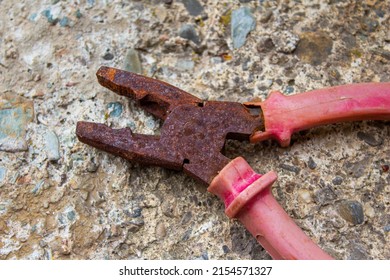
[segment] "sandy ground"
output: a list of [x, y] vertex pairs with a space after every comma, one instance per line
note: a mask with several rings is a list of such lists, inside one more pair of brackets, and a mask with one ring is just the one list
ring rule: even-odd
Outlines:
[[[269, 92], [278, 90], [288, 95], [324, 87], [359, 82], [390, 82], [390, 1], [304, 1], [224, 1], [202, 0], [200, 8], [189, 1], [21, 1], [1, 0], [0, 6], [0, 259], [266, 259], [271, 258], [247, 231], [238, 223], [224, 216], [222, 203], [201, 185], [182, 173], [155, 167], [147, 167], [132, 163], [80, 143], [75, 136], [76, 121], [83, 120], [104, 123], [116, 128], [129, 127], [139, 133], [153, 134], [160, 129], [161, 122], [136, 107], [134, 103], [103, 88], [97, 82], [95, 73], [101, 65], [130, 69], [163, 80], [206, 100], [225, 100], [241, 102], [267, 97]], [[390, 203], [390, 122], [369, 121], [325, 126], [295, 135], [290, 148], [280, 148], [276, 142], [266, 142], [254, 145], [232, 141], [227, 142], [226, 155], [232, 158], [242, 154], [257, 172], [277, 171], [279, 178], [272, 189], [276, 199], [304, 231], [327, 252], [338, 259], [389, 259]], [[231, 12], [245, 6], [250, 8], [256, 25], [246, 38], [243, 46], [234, 49], [231, 31]], [[183, 33], [186, 24], [189, 31]]]

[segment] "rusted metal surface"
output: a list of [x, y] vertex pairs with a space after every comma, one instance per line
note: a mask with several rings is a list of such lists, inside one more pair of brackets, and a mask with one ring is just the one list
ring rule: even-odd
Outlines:
[[[119, 94], [132, 97], [139, 101], [142, 108], [158, 117], [165, 119], [160, 136], [138, 134], [132, 133], [129, 128], [121, 129], [112, 129], [105, 125], [87, 122], [78, 122], [76, 132], [80, 141], [100, 149], [122, 157], [129, 160], [152, 165], [156, 165], [177, 170], [183, 170], [190, 175], [206, 184], [208, 184], [229, 161], [222, 153], [226, 139], [248, 140], [250, 135], [255, 131], [263, 127], [262, 118], [258, 115], [252, 115], [248, 108], [239, 103], [231, 102], [219, 102], [215, 101], [205, 102], [191, 95], [168, 84], [155, 80], [112, 68], [102, 67], [97, 74], [101, 84]], [[153, 103], [142, 103], [143, 98], [148, 97]], [[164, 111], [155, 106], [161, 106], [168, 110]]]
[[185, 104], [197, 104], [203, 101], [196, 97], [178, 88], [164, 82], [154, 79], [129, 72], [109, 67], [102, 66], [97, 72], [97, 77], [100, 84], [105, 87], [118, 94], [135, 99], [141, 108], [157, 117], [161, 119], [166, 119], [167, 115], [177, 106]]

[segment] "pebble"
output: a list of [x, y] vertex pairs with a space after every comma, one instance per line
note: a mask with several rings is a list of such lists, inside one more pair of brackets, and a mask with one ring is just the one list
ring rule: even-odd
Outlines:
[[385, 63], [390, 60], [390, 51], [383, 50], [377, 49], [379, 50], [374, 50], [373, 53], [379, 56], [381, 61], [385, 62]]
[[175, 217], [176, 211], [176, 206], [177, 204], [175, 199], [167, 199], [163, 201], [161, 206], [162, 212], [165, 216], [172, 218]]
[[122, 104], [118, 102], [110, 102], [107, 106], [108, 111], [109, 109], [109, 113], [110, 117], [118, 117], [122, 114], [123, 108]]
[[43, 189], [45, 182], [46, 181], [42, 180], [40, 181], [36, 184], [35, 185], [31, 192], [35, 195], [39, 195], [40, 194], [42, 189]]
[[11, 202], [5, 201], [4, 202], [0, 202], [0, 215], [2, 215], [7, 212], [7, 209], [10, 203]]
[[182, 225], [184, 225], [188, 223], [192, 218], [192, 212], [186, 212], [183, 216], [181, 222]]
[[386, 232], [390, 232], [390, 223], [388, 226], [387, 224], [384, 228], [385, 233]]
[[332, 51], [333, 45], [333, 40], [329, 36], [329, 35], [323, 32], [308, 32], [302, 34], [299, 42], [295, 50], [295, 52], [300, 59], [304, 62], [315, 66], [319, 65], [327, 60]]
[[80, 10], [81, 9], [78, 9], [75, 14], [77, 19], [80, 19], [83, 15]]
[[91, 160], [91, 161], [88, 162], [86, 168], [87, 171], [91, 173], [92, 173], [96, 172], [99, 166], [99, 165], [95, 163], [95, 162]]
[[142, 66], [139, 55], [138, 51], [132, 48], [129, 48], [127, 52], [125, 58], [124, 66], [124, 70], [135, 73], [142, 74]]
[[223, 245], [222, 248], [223, 252], [226, 254], [230, 252], [231, 251], [227, 245]]
[[65, 27], [70, 26], [70, 21], [68, 17], [63, 17], [59, 22], [59, 23], [61, 27]]
[[206, 252], [202, 253], [202, 255], [198, 258], [201, 260], [209, 260], [208, 252]]
[[1, 166], [0, 167], [0, 187], [1, 185], [5, 180], [7, 172], [7, 169], [5, 167]]
[[285, 31], [276, 32], [276, 33], [272, 35], [272, 41], [275, 46], [277, 52], [288, 53], [289, 53], [293, 52], [296, 48], [299, 41], [299, 37], [293, 33], [285, 30]]
[[300, 197], [303, 202], [308, 203], [312, 202], [312, 197], [310, 191], [304, 189], [300, 189], [298, 192], [299, 197]]
[[362, 21], [361, 22], [361, 26], [363, 29], [364, 30], [370, 33], [375, 31], [378, 27], [379, 26], [379, 22], [376, 20], [368, 17], [364, 17]]
[[201, 14], [202, 13], [204, 9], [203, 7], [198, 0], [181, 0], [181, 2], [182, 2], [189, 13], [189, 14], [193, 16], [197, 16]]
[[156, 238], [157, 236], [159, 239], [163, 239], [166, 235], [166, 228], [164, 224], [165, 223], [159, 222], [161, 223], [158, 223], [155, 229]]
[[54, 192], [50, 198], [50, 203], [54, 204], [55, 203], [56, 203], [61, 200], [61, 199], [64, 195], [64, 191], [63, 189], [59, 189]]
[[365, 142], [367, 144], [374, 147], [379, 146], [383, 143], [383, 140], [380, 138], [376, 138], [371, 134], [359, 131], [357, 134], [357, 137], [361, 140]]
[[348, 259], [353, 260], [365, 260], [369, 258], [367, 253], [363, 246], [362, 245], [352, 241], [350, 244], [349, 248], [350, 254], [348, 258]]
[[309, 157], [308, 163], [308, 167], [313, 170], [317, 167], [317, 163], [314, 161], [312, 157]]
[[279, 167], [288, 171], [298, 174], [300, 172], [300, 168], [295, 166], [284, 164], [280, 164]]
[[355, 162], [346, 162], [343, 167], [348, 173], [350, 175], [354, 178], [359, 178], [364, 175], [366, 169], [369, 162], [365, 159], [363, 159], [363, 160]]
[[133, 233], [135, 233], [139, 231], [144, 225], [144, 220], [140, 218], [134, 220], [129, 224], [127, 224], [127, 226], [128, 232]]
[[315, 192], [314, 197], [316, 202], [321, 205], [326, 205], [333, 202], [337, 197], [337, 196], [330, 186], [326, 186]]
[[364, 212], [367, 217], [371, 218], [375, 217], [375, 209], [368, 204], [367, 203], [364, 207]]
[[231, 32], [233, 44], [233, 48], [240, 48], [245, 44], [247, 36], [251, 31], [255, 29], [256, 23], [254, 16], [253, 16], [249, 7], [242, 7], [232, 12], [231, 23]]
[[343, 178], [339, 176], [336, 176], [332, 181], [333, 185], [341, 185], [343, 181]]
[[183, 38], [191, 41], [198, 45], [200, 44], [200, 40], [196, 30], [194, 26], [189, 24], [186, 24], [182, 26], [179, 31], [179, 36]]
[[45, 148], [48, 160], [51, 161], [56, 161], [60, 159], [59, 142], [58, 138], [55, 132], [51, 131], [47, 131], [44, 136], [45, 142]]
[[357, 201], [344, 201], [339, 204], [338, 208], [338, 212], [342, 218], [351, 223], [355, 225], [360, 224], [364, 222], [364, 216], [362, 204]]
[[76, 212], [72, 209], [70, 209], [66, 212], [65, 212], [67, 219], [72, 222], [76, 219]]
[[195, 67], [195, 62], [191, 60], [183, 59], [179, 59], [176, 64], [176, 68], [180, 70], [186, 71], [191, 70]]
[[111, 53], [107, 52], [102, 58], [105, 60], [112, 60], [114, 57], [115, 56]]
[[59, 228], [69, 227], [70, 226], [75, 222], [77, 215], [77, 214], [73, 206], [69, 206], [65, 208], [63, 212], [60, 212], [57, 216], [57, 221]]
[[33, 102], [29, 101], [17, 96], [9, 94], [10, 95], [4, 94], [0, 97], [0, 151], [15, 152], [24, 151], [28, 149], [28, 146], [25, 138], [26, 136], [27, 125], [33, 120], [34, 111], [33, 106]]
[[192, 233], [193, 229], [191, 228], [189, 228], [183, 235], [181, 239], [183, 240], [181, 241], [185, 241], [189, 240], [190, 237]]
[[33, 13], [29, 16], [29, 20], [35, 22], [37, 18], [38, 14], [37, 13]]
[[45, 17], [46, 17], [47, 20], [50, 24], [55, 25], [58, 21], [59, 20], [57, 16], [52, 14], [52, 11], [49, 9], [45, 9], [47, 10], [42, 11], [42, 15]]

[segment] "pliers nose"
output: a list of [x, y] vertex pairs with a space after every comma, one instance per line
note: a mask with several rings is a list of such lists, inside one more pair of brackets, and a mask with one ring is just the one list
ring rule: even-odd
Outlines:
[[256, 131], [262, 128], [262, 119], [260, 115], [253, 115], [249, 108], [240, 103], [230, 102], [206, 102], [188, 93], [166, 83], [132, 73], [109, 67], [101, 67], [96, 74], [100, 84], [116, 93], [136, 100], [142, 109], [165, 121], [163, 122], [160, 136], [137, 134], [132, 132], [129, 128], [121, 129], [113, 129], [103, 124], [84, 122], [77, 122], [76, 133], [80, 141], [100, 149], [133, 161], [151, 165], [157, 165], [176, 170], [182, 170], [205, 184], [210, 184], [212, 180], [218, 173], [230, 160], [221, 153], [227, 138], [246, 140]]
[[202, 100], [178, 88], [164, 82], [118, 69], [102, 66], [96, 73], [98, 81], [101, 85], [120, 95], [131, 98], [137, 101], [139, 106], [146, 111], [152, 114], [157, 118], [165, 120], [170, 113], [175, 107], [186, 104], [196, 105], [202, 103]]

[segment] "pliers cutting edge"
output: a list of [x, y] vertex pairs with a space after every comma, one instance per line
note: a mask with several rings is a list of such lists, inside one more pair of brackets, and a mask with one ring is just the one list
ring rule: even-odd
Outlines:
[[208, 186], [208, 191], [215, 194], [223, 200], [226, 208], [225, 212], [228, 217], [239, 219], [274, 259], [333, 259], [329, 255], [317, 246], [293, 221], [273, 197], [270, 187], [277, 178], [276, 173], [272, 171], [262, 175], [256, 173], [241, 156], [231, 160], [222, 154], [226, 139], [248, 140], [253, 143], [271, 139], [277, 140], [281, 146], [288, 146], [292, 133], [320, 125], [344, 121], [371, 120], [390, 120], [390, 83], [371, 83], [346, 85], [312, 91], [291, 96], [285, 96], [278, 92], [273, 92], [265, 101], [244, 103], [211, 101], [204, 101], [182, 90], [161, 81], [121, 70], [102, 66], [96, 74], [100, 84], [118, 94], [135, 99], [141, 108], [164, 121], [160, 136], [133, 133], [130, 128], [113, 129], [103, 124], [84, 122], [77, 122], [76, 134], [80, 141], [129, 160], [183, 171]]

